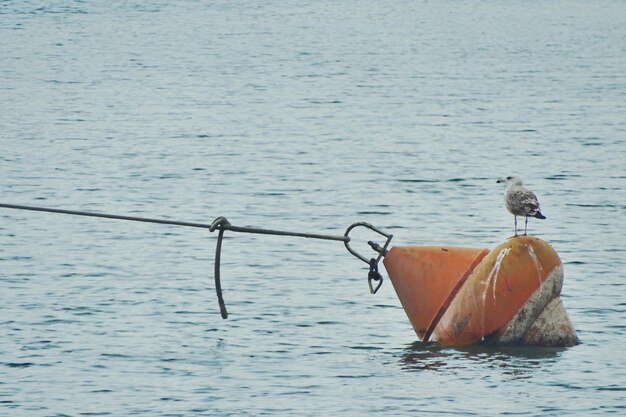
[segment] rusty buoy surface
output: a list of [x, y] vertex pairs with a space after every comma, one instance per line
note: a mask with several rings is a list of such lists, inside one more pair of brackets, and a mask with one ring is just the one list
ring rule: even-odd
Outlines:
[[492, 250], [481, 248], [423, 246], [394, 247], [385, 255], [384, 263], [399, 299], [418, 337], [424, 341], [434, 341], [445, 345], [456, 346], [479, 344], [538, 346], [570, 346], [578, 343], [578, 338], [559, 296], [563, 282], [563, 269], [561, 261], [554, 249], [545, 241], [529, 236], [518, 236], [505, 241]]

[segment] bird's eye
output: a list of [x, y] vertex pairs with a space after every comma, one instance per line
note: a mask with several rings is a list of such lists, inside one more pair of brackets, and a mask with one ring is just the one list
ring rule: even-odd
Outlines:
[[511, 180], [513, 177], [512, 176], [508, 176], [507, 179], [507, 180]]

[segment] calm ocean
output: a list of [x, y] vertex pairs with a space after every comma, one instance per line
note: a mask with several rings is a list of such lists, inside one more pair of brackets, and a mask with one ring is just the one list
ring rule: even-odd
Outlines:
[[[508, 416], [626, 415], [626, 4], [623, 0], [521, 1], [266, 1], [0, 1], [0, 202], [207, 223], [224, 215], [235, 225], [340, 235], [352, 222], [367, 221], [395, 235], [391, 245], [444, 245], [494, 247], [513, 233], [513, 218], [503, 207], [500, 177], [517, 173], [538, 196], [547, 221], [531, 219], [528, 232], [549, 242], [560, 255], [566, 272], [562, 298], [582, 343], [569, 349], [455, 349], [419, 343], [388, 279], [376, 295], [368, 294], [366, 265], [351, 256], [340, 242], [227, 233], [222, 254], [222, 284], [230, 318], [221, 320], [214, 291], [213, 272], [216, 235], [207, 230], [0, 209], [0, 416], [414, 416], [421, 415]], [[370, 235], [356, 233], [355, 247], [364, 252]]]

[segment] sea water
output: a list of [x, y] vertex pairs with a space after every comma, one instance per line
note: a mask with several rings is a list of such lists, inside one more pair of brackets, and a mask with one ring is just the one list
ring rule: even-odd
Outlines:
[[[623, 1], [209, 1], [32, 1], [0, 1], [0, 202], [207, 223], [223, 215], [234, 225], [339, 235], [353, 222], [366, 221], [394, 235], [392, 245], [449, 245], [492, 248], [513, 234], [513, 217], [505, 210], [498, 178], [517, 173], [538, 196], [546, 220], [529, 219], [529, 233], [548, 241], [560, 255], [566, 271], [562, 297], [582, 344], [568, 349], [448, 348], [419, 342], [387, 278], [377, 295], [368, 294], [367, 265], [350, 255], [341, 242], [227, 233], [222, 252], [222, 283], [229, 319], [221, 320], [214, 291], [213, 272], [216, 234], [206, 230], [0, 209], [0, 416], [177, 416], [626, 415], [625, 285], [626, 253], [626, 9]], [[369, 258], [367, 240], [381, 237], [355, 228], [353, 246]]]

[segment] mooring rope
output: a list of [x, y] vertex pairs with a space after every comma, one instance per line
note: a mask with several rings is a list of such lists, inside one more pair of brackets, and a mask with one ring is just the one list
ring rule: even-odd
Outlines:
[[[0, 203], [0, 208], [54, 213], [71, 215], [150, 223], [207, 229], [211, 232], [219, 230], [216, 247], [215, 262], [215, 288], [222, 318], [226, 319], [228, 315], [222, 293], [220, 271], [222, 242], [225, 231], [244, 233], [299, 237], [343, 242], [348, 251], [359, 259], [370, 265], [370, 273], [368, 277], [368, 282], [372, 293], [376, 292], [382, 283], [382, 276], [378, 273], [377, 264], [386, 252], [392, 236], [381, 231], [368, 223], [360, 222], [352, 224], [342, 236], [310, 233], [294, 232], [251, 227], [234, 226], [223, 216], [218, 217], [210, 224], [131, 216], [61, 209]], [[370, 229], [386, 237], [387, 241], [382, 248], [372, 242], [369, 242], [373, 249], [379, 253], [378, 257], [369, 260], [351, 248], [349, 244], [352, 239], [348, 236], [353, 227], [362, 226]], [[373, 280], [380, 281], [377, 287], [373, 289], [371, 282]]]
[[349, 242], [350, 238], [346, 236], [340, 236], [284, 231], [267, 229], [248, 227], [233, 226], [229, 222], [223, 223], [215, 222], [219, 219], [226, 219], [223, 217], [218, 217], [213, 223], [209, 224], [150, 218], [111, 214], [50, 208], [10, 204], [0, 203], [0, 207], [12, 209], [44, 212], [111, 219], [151, 223], [208, 229], [212, 232], [218, 229], [225, 229], [235, 232], [298, 237]]

